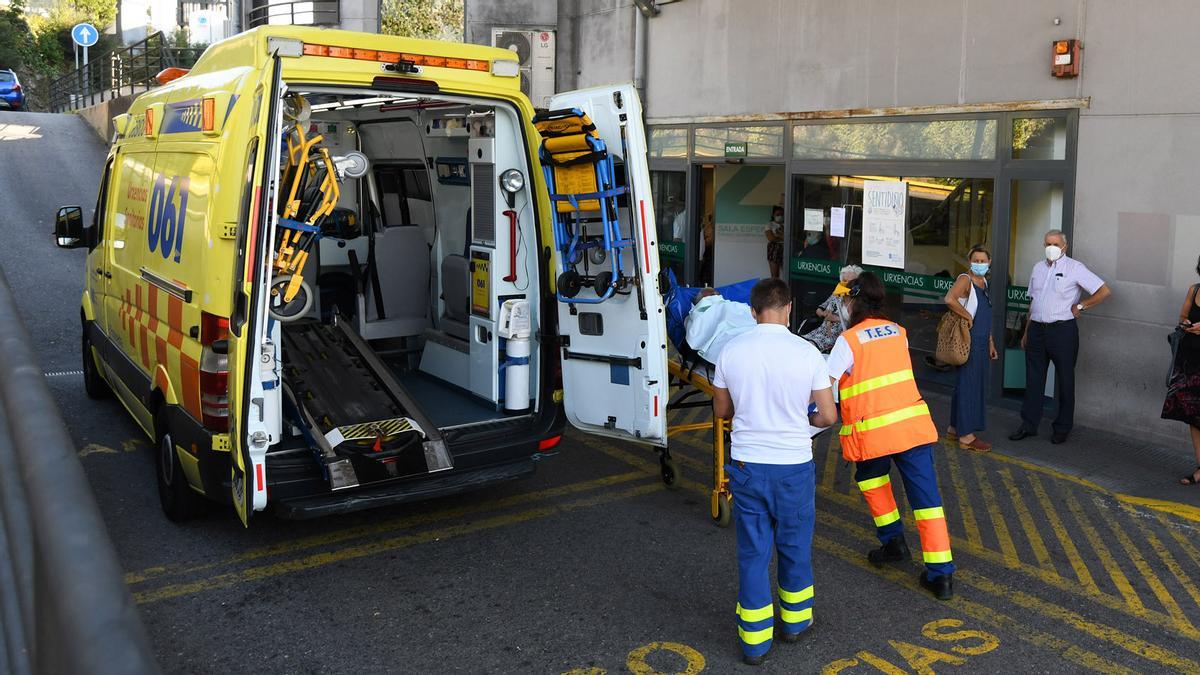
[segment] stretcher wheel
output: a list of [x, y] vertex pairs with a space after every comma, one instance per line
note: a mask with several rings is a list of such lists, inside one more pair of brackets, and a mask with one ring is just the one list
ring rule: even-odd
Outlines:
[[662, 480], [665, 486], [672, 489], [678, 487], [678, 481], [680, 474], [678, 467], [674, 460], [669, 457], [665, 456], [660, 459], [660, 471]]
[[598, 296], [603, 296], [613, 284], [613, 274], [607, 270], [596, 275], [593, 281], [593, 287]]
[[314, 298], [310, 285], [305, 281], [301, 281], [300, 286], [294, 298], [289, 302], [283, 302], [284, 294], [292, 278], [292, 275], [281, 275], [274, 279], [269, 288], [269, 314], [277, 320], [284, 323], [296, 320], [306, 315], [313, 306]]
[[563, 297], [572, 298], [576, 296], [582, 288], [583, 282], [581, 275], [577, 272], [573, 270], [569, 270], [559, 275], [557, 283], [558, 291]]
[[723, 528], [729, 525], [732, 517], [731, 504], [731, 500], [729, 496], [725, 494], [713, 494], [713, 520], [716, 525]]
[[601, 265], [605, 260], [607, 256], [606, 251], [598, 246], [589, 249], [587, 253], [589, 262], [594, 265]]

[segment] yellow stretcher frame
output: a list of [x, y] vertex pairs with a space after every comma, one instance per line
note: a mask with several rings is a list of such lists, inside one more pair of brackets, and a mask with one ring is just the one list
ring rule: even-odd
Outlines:
[[[724, 467], [727, 459], [726, 452], [726, 439], [730, 429], [730, 421], [714, 416], [711, 421], [676, 425], [669, 425], [667, 431], [668, 439], [678, 434], [712, 429], [713, 434], [713, 471], [710, 504], [710, 514], [715, 524], [721, 527], [727, 527], [731, 521], [732, 507], [732, 497]], [[678, 382], [681, 387], [689, 385], [708, 397], [711, 402], [714, 387], [709, 380], [694, 370], [686, 368], [674, 359], [669, 359], [668, 370], [672, 383]], [[674, 484], [677, 470], [668, 452], [664, 451], [662, 457], [663, 480], [669, 487]]]

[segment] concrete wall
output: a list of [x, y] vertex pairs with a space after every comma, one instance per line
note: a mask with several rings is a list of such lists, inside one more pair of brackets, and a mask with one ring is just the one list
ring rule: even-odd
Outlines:
[[114, 131], [112, 117], [125, 113], [129, 108], [136, 95], [126, 95], [98, 103], [92, 106], [78, 110], [77, 112], [106, 144], [112, 139]]
[[[682, 0], [661, 5], [661, 14], [648, 21], [648, 70], [645, 106], [649, 120], [710, 116], [1091, 97], [1091, 106], [1080, 113], [1072, 253], [1110, 283], [1115, 297], [1082, 320], [1082, 346], [1077, 384], [1077, 420], [1086, 425], [1156, 434], [1176, 442], [1184, 439], [1184, 425], [1159, 420], [1169, 356], [1164, 338], [1174, 323], [1188, 285], [1196, 281], [1196, 259], [1200, 251], [1200, 191], [1193, 186], [1195, 157], [1200, 148], [1200, 89], [1188, 85], [1190, 65], [1200, 60], [1200, 44], [1192, 38], [1200, 15], [1200, 4], [1185, 0], [842, 0]], [[633, 7], [621, 0], [522, 2], [467, 0], [468, 40], [477, 41], [491, 22], [521, 24], [523, 16], [558, 23], [560, 89], [633, 79]], [[1051, 40], [1076, 37], [1084, 41], [1083, 75], [1075, 80], [1049, 76]], [[1041, 244], [1020, 241], [1018, 283]]]

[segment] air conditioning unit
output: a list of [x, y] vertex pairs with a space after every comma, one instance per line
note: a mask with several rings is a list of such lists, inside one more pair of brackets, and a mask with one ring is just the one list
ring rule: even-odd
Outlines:
[[548, 107], [550, 99], [555, 92], [555, 32], [551, 30], [531, 30], [492, 28], [492, 44], [497, 47], [508, 49], [517, 55], [520, 67], [521, 90], [530, 98], [535, 107]]

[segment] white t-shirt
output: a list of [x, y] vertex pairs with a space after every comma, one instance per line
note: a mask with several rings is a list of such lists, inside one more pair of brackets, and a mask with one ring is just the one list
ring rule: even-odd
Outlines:
[[791, 333], [785, 325], [759, 324], [752, 330], [733, 339], [721, 350], [712, 382], [713, 386], [728, 389], [734, 405], [731, 458], [747, 462], [769, 464], [801, 464], [812, 460], [811, 442], [808, 409], [812, 399], [812, 391], [830, 388], [829, 374], [822, 355], [811, 343]]
[[[827, 365], [830, 377], [840, 379], [843, 374], [847, 374], [852, 372], [854, 357], [848, 343], [843, 335], [839, 335], [831, 351], [827, 360]], [[907, 348], [907, 338], [905, 338], [906, 342]]]

